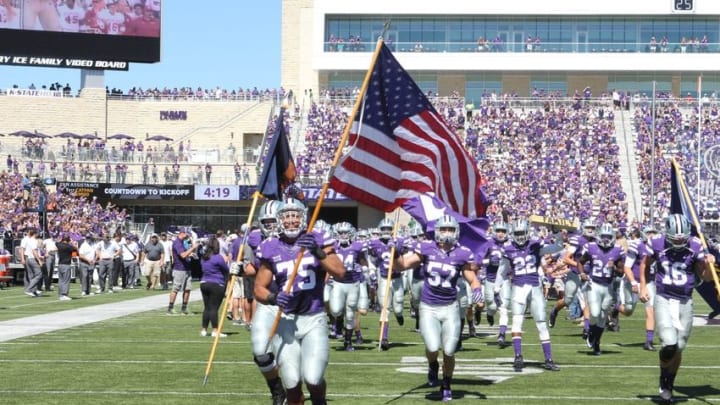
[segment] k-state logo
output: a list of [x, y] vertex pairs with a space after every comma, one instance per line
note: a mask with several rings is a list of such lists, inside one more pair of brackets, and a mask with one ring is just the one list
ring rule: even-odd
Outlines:
[[706, 150], [704, 154], [704, 164], [709, 173], [714, 177], [720, 178], [720, 145], [714, 145]]

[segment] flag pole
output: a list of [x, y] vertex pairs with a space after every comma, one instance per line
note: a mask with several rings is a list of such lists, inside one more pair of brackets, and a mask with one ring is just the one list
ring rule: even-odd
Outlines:
[[698, 102], [698, 106], [697, 147], [697, 168], [696, 201], [700, 202], [701, 162], [701, 154], [702, 132], [703, 117], [702, 110], [702, 72], [698, 77], [697, 98]]
[[[377, 42], [370, 66], [366, 74], [360, 91], [360, 95], [356, 100], [355, 104], [347, 122], [337, 149], [331, 166], [325, 179], [314, 210], [307, 228], [311, 231], [319, 215], [319, 212], [329, 187], [329, 182], [333, 175], [335, 169], [342, 154], [342, 151], [347, 141], [354, 118], [356, 116], [368, 87], [371, 74], [379, 56], [383, 40], [381, 36]], [[305, 249], [301, 248], [295, 261], [292, 273], [288, 277], [285, 292], [289, 293], [294, 283]], [[266, 350], [267, 351], [276, 332], [282, 315], [282, 311], [279, 307], [267, 341]]]
[[[688, 202], [692, 201], [679, 168], [678, 164], [674, 156], [672, 159], [673, 168], [675, 171], [676, 177], [680, 185], [681, 191], [686, 201]], [[708, 247], [704, 235], [701, 231], [699, 220], [698, 220], [695, 208], [692, 204], [688, 204], [690, 213], [692, 220], [702, 244], [703, 248], [707, 251]], [[720, 300], [720, 280], [717, 274], [718, 267], [714, 264], [712, 274], [713, 280], [718, 297]]]
[[[232, 275], [226, 289], [223, 309], [219, 317], [218, 332], [214, 338], [211, 348], [209, 358], [207, 363], [203, 380], [203, 385], [206, 385], [208, 380], [212, 365], [215, 355], [227, 311], [229, 303], [232, 299], [232, 291], [236, 280], [236, 276]], [[240, 245], [237, 258], [234, 260], [237, 262], [241, 262], [244, 254], [244, 248], [247, 242], [250, 232], [255, 210], [260, 196], [260, 193], [256, 191], [253, 195], [253, 200], [246, 224], [246, 230], [243, 236], [242, 242]]]
[[[394, 259], [397, 246], [392, 245], [390, 252], [390, 260], [388, 266], [388, 273], [386, 279], [386, 284], [384, 294], [383, 304], [380, 317], [380, 328], [378, 342], [378, 350], [382, 350], [382, 340], [384, 328], [388, 321], [388, 307], [390, 299], [389, 295], [391, 283], [392, 282], [391, 277], [394, 265]], [[392, 240], [396, 239], [397, 232], [399, 225], [399, 220], [400, 208], [395, 208], [394, 223], [392, 234]]]

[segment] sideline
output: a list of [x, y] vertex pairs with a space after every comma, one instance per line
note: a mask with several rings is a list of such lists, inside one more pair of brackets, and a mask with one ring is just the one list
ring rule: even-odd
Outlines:
[[[126, 300], [63, 311], [21, 318], [0, 322], [0, 342], [5, 342], [16, 339], [107, 320], [166, 307], [168, 303], [168, 294], [160, 294], [147, 297]], [[202, 301], [202, 295], [198, 288], [191, 291], [189, 302]]]

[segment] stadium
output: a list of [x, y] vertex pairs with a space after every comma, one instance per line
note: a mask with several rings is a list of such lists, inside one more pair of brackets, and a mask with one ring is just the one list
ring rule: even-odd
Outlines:
[[[475, 162], [490, 202], [485, 211], [490, 221], [530, 218], [537, 233], [576, 229], [587, 219], [613, 224], [620, 238], [650, 226], [660, 230], [672, 204], [670, 161], [677, 161], [706, 237], [713, 243], [720, 233], [717, 194], [720, 174], [718, 94], [720, 87], [720, 2], [707, 0], [609, 0], [586, 5], [573, 0], [484, 2], [418, 0], [412, 3], [379, 1], [283, 0], [282, 9], [281, 81], [276, 88], [193, 88], [108, 90], [104, 69], [127, 69], [128, 64], [159, 62], [161, 38], [140, 36], [117, 39], [92, 30], [71, 35], [0, 26], [2, 64], [80, 66], [81, 88], [0, 88], [0, 134], [7, 167], [2, 179], [5, 195], [2, 229], [18, 236], [32, 226], [82, 238], [117, 230], [134, 233], [144, 242], [154, 233], [191, 225], [196, 232], [235, 231], [248, 221], [257, 185], [274, 136], [286, 136], [310, 213], [317, 202], [371, 64], [379, 36]], [[579, 401], [560, 375], [545, 372], [538, 354], [520, 374], [509, 373], [513, 361], [510, 349], [477, 363], [495, 343], [497, 328], [485, 321], [466, 337], [454, 400], [493, 399], [502, 403]], [[375, 353], [360, 348], [371, 359], [355, 365], [364, 371], [393, 365], [369, 378], [367, 387], [339, 393], [339, 384], [357, 385], [343, 363], [358, 361], [349, 353], [332, 353], [330, 397], [337, 403], [405, 403], [440, 400], [424, 386], [425, 365], [419, 336], [408, 328], [397, 328], [393, 350]], [[559, 320], [556, 356], [574, 372], [590, 373], [604, 386], [612, 386], [613, 354], [628, 354], [643, 381], [640, 390], [623, 384], [617, 394], [605, 392], [591, 399], [597, 403], [655, 400], [657, 357], [641, 351], [642, 343], [627, 343], [643, 332], [642, 315], [623, 319], [628, 329], [607, 336], [601, 364], [587, 365], [576, 324]], [[138, 389], [126, 395], [139, 403], [153, 403], [162, 394], [168, 404], [208, 394], [220, 402], [266, 403], [267, 389], [258, 377], [238, 392], [235, 366], [254, 378], [259, 373], [249, 355], [240, 362], [221, 360], [216, 367], [217, 393], [200, 392], [174, 370], [167, 373], [181, 381], [169, 390], [143, 391], [144, 362], [155, 362], [170, 371], [173, 364], [145, 347], [136, 355], [94, 356], [89, 372], [108, 372], [96, 363], [119, 361], [123, 376]], [[373, 228], [388, 214], [329, 188], [318, 217], [329, 224], [347, 222], [358, 228]], [[698, 328], [697, 338], [707, 350], [689, 350], [695, 368], [684, 369], [683, 378], [697, 377], [704, 387], [682, 382], [680, 398], [718, 400], [707, 371], [717, 367], [707, 359], [715, 345], [709, 328]], [[128, 325], [141, 331], [141, 338], [161, 344], [159, 326], [145, 327], [160, 315], [144, 312], [140, 319], [98, 318], [101, 326], [90, 330], [108, 341], [97, 352], [112, 353], [112, 341]], [[59, 393], [61, 399], [75, 400], [90, 392], [112, 404], [116, 391], [93, 386]], [[180, 349], [192, 362], [203, 364], [206, 346], [193, 333], [182, 337], [203, 350]], [[33, 403], [35, 391], [7, 388], [10, 399]], [[244, 331], [227, 333], [232, 342], [248, 350]], [[6, 315], [0, 322], [43, 312], [36, 308]], [[109, 305], [122, 303], [124, 293], [96, 297]], [[174, 317], [172, 327], [193, 328], [198, 321]], [[232, 359], [238, 347], [222, 347], [217, 358]], [[146, 305], [165, 306], [165, 294], [147, 298]], [[16, 253], [20, 238], [6, 237], [6, 250]], [[190, 302], [191, 314], [203, 311], [197, 296]], [[32, 357], [27, 351], [9, 355], [21, 363]], [[93, 340], [89, 332], [75, 331], [82, 344]], [[403, 232], [409, 232], [410, 214], [401, 214]], [[408, 391], [386, 386], [395, 377]], [[22, 296], [7, 301], [12, 308], [21, 304]], [[54, 329], [61, 340], [74, 338]], [[702, 312], [710, 312], [706, 304], [697, 300]], [[539, 344], [533, 331], [525, 339]], [[159, 20], [160, 8], [147, 18]], [[176, 351], [184, 343], [171, 339]], [[22, 284], [21, 271], [12, 280]], [[703, 316], [701, 325], [714, 324]]]

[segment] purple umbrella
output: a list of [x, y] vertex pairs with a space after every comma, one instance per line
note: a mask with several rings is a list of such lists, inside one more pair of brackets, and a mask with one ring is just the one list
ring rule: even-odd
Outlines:
[[146, 141], [173, 141], [173, 138], [161, 135], [156, 135], [154, 136], [153, 136], [146, 138]]
[[131, 139], [135, 139], [135, 137], [125, 134], [119, 133], [107, 137], [107, 139], [113, 139], [122, 140]]
[[81, 137], [82, 139], [91, 140], [97, 140], [102, 139], [98, 136], [93, 134], [86, 134]]
[[80, 135], [75, 133], [69, 132], [65, 132], [55, 135], [56, 138], [76, 138], [80, 136]]

